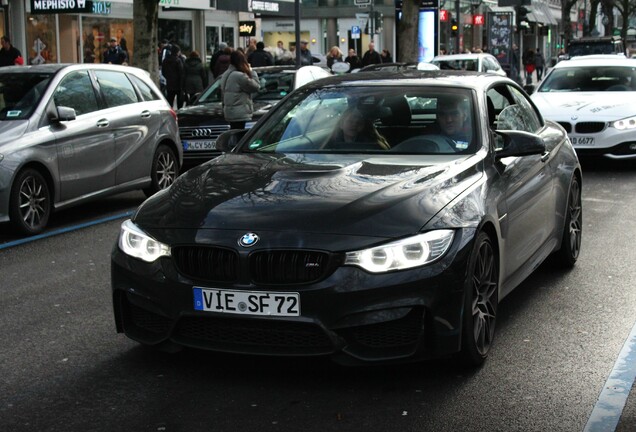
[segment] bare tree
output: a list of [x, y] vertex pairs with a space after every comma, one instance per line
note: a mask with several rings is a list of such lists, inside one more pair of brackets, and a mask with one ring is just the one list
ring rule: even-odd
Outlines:
[[568, 46], [569, 41], [573, 40], [571, 21], [570, 15], [572, 7], [574, 7], [579, 0], [562, 0], [562, 19], [564, 35], [564, 46]]
[[597, 16], [598, 6], [601, 0], [591, 0], [590, 5], [589, 20], [586, 28], [584, 28], [584, 36], [590, 36], [592, 31], [596, 28], [596, 22]]
[[399, 49], [397, 61], [402, 62], [416, 62], [418, 59], [418, 29], [420, 0], [402, 0], [402, 16], [399, 22], [396, 34]]
[[615, 0], [602, 0], [601, 3], [601, 7], [604, 17], [607, 18], [607, 23], [608, 24], [604, 25], [605, 31], [605, 35], [608, 36], [612, 34], [612, 31], [615, 26], [614, 21], [614, 16], [613, 11], [615, 4]]
[[624, 41], [627, 39], [627, 33], [629, 21], [629, 17], [636, 13], [636, 2], [633, 0], [615, 0], [615, 6], [618, 10], [621, 16], [622, 20], [621, 36]]
[[135, 0], [133, 3], [133, 16], [134, 38], [135, 44], [134, 65], [149, 72], [154, 82], [159, 85], [159, 69], [157, 49], [158, 45], [158, 24], [159, 0]]

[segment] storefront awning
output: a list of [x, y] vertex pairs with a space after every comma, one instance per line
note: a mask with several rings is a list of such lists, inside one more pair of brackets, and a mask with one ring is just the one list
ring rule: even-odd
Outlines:
[[546, 25], [557, 25], [557, 21], [555, 20], [549, 7], [547, 4], [541, 1], [533, 1], [529, 9], [528, 17], [529, 21], [530, 21]]

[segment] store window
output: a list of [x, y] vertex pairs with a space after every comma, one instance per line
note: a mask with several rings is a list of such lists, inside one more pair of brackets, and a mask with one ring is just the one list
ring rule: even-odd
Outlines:
[[134, 63], [134, 44], [133, 33], [134, 35], [132, 20], [116, 19], [109, 19], [101, 17], [85, 17], [82, 19], [83, 55], [82, 63], [99, 63], [103, 62], [103, 54], [109, 48], [108, 43], [111, 37], [115, 37], [120, 47], [126, 52], [129, 64]]
[[208, 61], [215, 52], [219, 49], [220, 39], [219, 31], [219, 27], [206, 27], [206, 53]]
[[27, 14], [26, 32], [27, 64], [58, 63], [57, 48], [57, 40], [56, 15], [39, 15]]
[[192, 21], [178, 20], [158, 19], [158, 39], [161, 41], [165, 39], [169, 40], [170, 42], [178, 45], [182, 53], [187, 56], [191, 52], [192, 48], [193, 33], [192, 28]]

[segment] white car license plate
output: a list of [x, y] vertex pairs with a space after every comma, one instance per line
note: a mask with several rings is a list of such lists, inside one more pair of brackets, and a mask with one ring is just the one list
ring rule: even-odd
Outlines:
[[191, 141], [189, 140], [184, 142], [185, 144], [184, 149], [187, 151], [211, 150], [216, 150], [216, 140], [197, 140]]
[[595, 144], [595, 138], [593, 137], [579, 136], [574, 136], [570, 135], [569, 137], [571, 141], [574, 146], [594, 146]]
[[299, 293], [281, 292], [244, 291], [201, 288], [195, 287], [193, 290], [194, 310], [236, 314], [275, 316], [300, 316], [300, 302]]

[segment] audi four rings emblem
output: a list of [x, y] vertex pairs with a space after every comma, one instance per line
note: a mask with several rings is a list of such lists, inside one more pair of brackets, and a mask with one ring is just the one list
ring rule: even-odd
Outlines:
[[258, 234], [252, 233], [247, 233], [240, 238], [238, 242], [240, 246], [245, 247], [249, 247], [253, 246], [258, 242], [259, 238]]
[[210, 129], [195, 129], [190, 133], [195, 137], [202, 137], [212, 135], [212, 130]]

